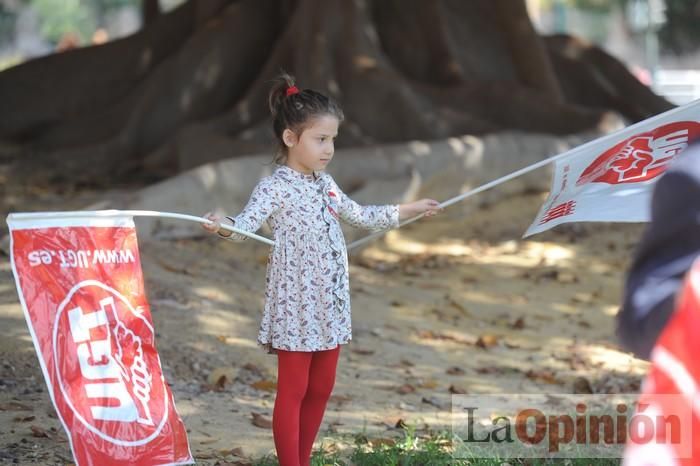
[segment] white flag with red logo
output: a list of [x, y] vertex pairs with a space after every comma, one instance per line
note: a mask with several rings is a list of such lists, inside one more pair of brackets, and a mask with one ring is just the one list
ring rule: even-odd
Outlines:
[[184, 425], [175, 409], [173, 397], [164, 377], [155, 344], [155, 332], [144, 287], [135, 227], [131, 217], [86, 217], [76, 213], [12, 214], [7, 219], [11, 235], [11, 262], [20, 300], [52, 401], [69, 438], [77, 466], [166, 465], [193, 463]]
[[650, 201], [653, 185], [669, 164], [691, 141], [700, 137], [700, 100], [699, 100], [638, 123], [618, 132], [590, 142], [561, 155], [555, 162], [553, 180], [549, 196], [532, 224], [526, 232], [525, 237], [544, 231], [562, 223], [586, 221], [644, 222], [650, 220]]

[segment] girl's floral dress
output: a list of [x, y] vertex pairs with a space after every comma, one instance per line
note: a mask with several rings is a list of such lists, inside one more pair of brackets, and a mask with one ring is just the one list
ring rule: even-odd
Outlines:
[[[270, 354], [275, 354], [275, 348], [290, 351], [315, 351], [332, 349], [351, 340], [351, 315], [347, 251], [339, 220], [359, 228], [378, 231], [399, 226], [399, 205], [379, 205], [361, 206], [343, 193], [329, 174], [321, 171], [306, 175], [285, 165], [277, 165], [273, 173], [261, 179], [254, 189], [246, 206], [239, 215], [227, 218], [239, 229], [255, 233], [266, 219], [273, 232], [275, 244], [270, 250], [266, 275], [265, 305], [257, 341]], [[234, 233], [229, 238], [235, 241], [243, 241], [249, 237]]]

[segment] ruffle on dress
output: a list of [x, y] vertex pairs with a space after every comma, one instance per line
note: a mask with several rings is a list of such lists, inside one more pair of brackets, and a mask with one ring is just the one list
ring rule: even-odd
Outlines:
[[323, 194], [322, 198], [323, 202], [322, 216], [328, 228], [327, 232], [330, 238], [330, 246], [333, 252], [332, 255], [337, 265], [333, 291], [336, 299], [340, 304], [339, 308], [341, 313], [345, 311], [349, 303], [346, 297], [344, 286], [346, 281], [347, 271], [345, 264], [345, 252], [343, 245], [345, 241], [339, 224], [339, 220], [337, 196], [330, 188], [324, 179], [322, 184]]

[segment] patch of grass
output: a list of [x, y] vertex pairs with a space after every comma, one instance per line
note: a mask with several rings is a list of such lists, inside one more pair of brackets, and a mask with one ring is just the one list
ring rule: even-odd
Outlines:
[[[619, 466], [622, 462], [618, 459], [588, 459], [584, 458], [568, 459], [518, 459], [496, 458], [452, 458], [452, 437], [450, 432], [432, 432], [426, 435], [417, 435], [415, 425], [407, 425], [403, 430], [403, 437], [381, 438], [369, 438], [364, 432], [344, 437], [339, 435], [337, 439], [340, 443], [349, 439], [354, 448], [350, 453], [337, 451], [332, 439], [330, 446], [323, 445], [313, 452], [311, 466], [511, 466]], [[279, 466], [277, 458], [269, 455], [253, 462], [253, 466]]]
[[[326, 451], [322, 444], [321, 448], [312, 452], [311, 466], [350, 466], [342, 460], [340, 454]], [[280, 466], [276, 456], [267, 455], [253, 462], [253, 466]]]
[[395, 465], [408, 466], [433, 465], [437, 466], [458, 465], [467, 465], [469, 461], [454, 459], [449, 449], [451, 445], [450, 435], [446, 433], [438, 433], [425, 438], [417, 437], [414, 425], [407, 425], [404, 429], [404, 438], [393, 441], [389, 439], [370, 440], [363, 436], [357, 436], [355, 441], [356, 447], [350, 456], [351, 464], [371, 466], [391, 466]]

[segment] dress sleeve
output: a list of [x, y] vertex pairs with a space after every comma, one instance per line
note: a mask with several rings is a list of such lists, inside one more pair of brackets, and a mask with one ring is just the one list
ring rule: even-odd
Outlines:
[[350, 198], [340, 189], [333, 179], [329, 175], [330, 183], [330, 189], [327, 195], [331, 196], [337, 205], [340, 218], [351, 226], [368, 230], [379, 231], [399, 227], [399, 204], [375, 205], [361, 205]]
[[[233, 226], [239, 229], [247, 232], [254, 233], [261, 227], [263, 222], [281, 207], [281, 200], [280, 189], [274, 181], [269, 178], [265, 178], [258, 183], [251, 194], [248, 203], [240, 213], [236, 216], [228, 216], [226, 217]], [[223, 238], [235, 241], [244, 241], [250, 237], [238, 233], [232, 232], [230, 236]]]

